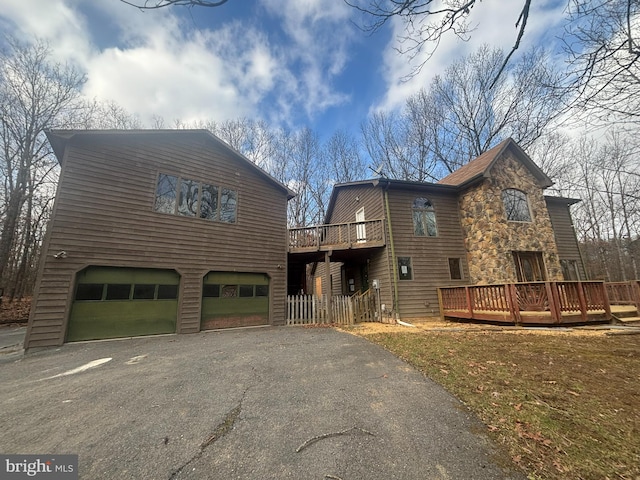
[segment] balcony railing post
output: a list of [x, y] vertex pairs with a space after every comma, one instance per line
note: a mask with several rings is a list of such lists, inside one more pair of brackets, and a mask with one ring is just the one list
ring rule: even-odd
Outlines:
[[469, 314], [469, 318], [473, 318], [473, 304], [471, 291], [469, 287], [470, 286], [465, 286], [465, 293], [467, 305], [467, 309]]
[[579, 303], [581, 314], [581, 318], [583, 322], [587, 322], [587, 312], [588, 308], [583, 282], [577, 282], [576, 287], [577, 285], [576, 291], [577, 289]]
[[546, 289], [551, 316], [555, 323], [561, 323], [562, 316], [561, 314], [562, 310], [561, 308], [559, 296], [557, 290], [557, 286], [556, 282], [545, 282], [545, 289]]

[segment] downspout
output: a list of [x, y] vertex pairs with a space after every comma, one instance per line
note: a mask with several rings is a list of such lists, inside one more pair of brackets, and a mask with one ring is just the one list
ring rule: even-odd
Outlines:
[[386, 213], [392, 259], [393, 271], [393, 308], [395, 312], [396, 321], [399, 325], [414, 327], [411, 324], [401, 321], [398, 306], [398, 270], [397, 259], [395, 253], [395, 249], [392, 230], [390, 210], [388, 196], [388, 189], [391, 183], [387, 181], [386, 187], [384, 189], [384, 198]]

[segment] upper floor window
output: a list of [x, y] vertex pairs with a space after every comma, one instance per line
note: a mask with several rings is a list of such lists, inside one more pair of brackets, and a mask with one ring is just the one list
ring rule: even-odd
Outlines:
[[237, 192], [233, 190], [211, 185], [193, 180], [160, 173], [158, 177], [154, 207], [155, 211], [185, 216], [196, 217], [216, 221], [231, 223], [236, 223], [237, 201]]
[[435, 211], [430, 201], [425, 198], [416, 198], [413, 203], [412, 212], [413, 216], [414, 232], [416, 236], [436, 236], [437, 232]]
[[520, 190], [512, 189], [505, 189], [502, 193], [502, 198], [505, 210], [506, 219], [510, 221], [527, 222], [531, 222], [531, 214], [526, 194]]

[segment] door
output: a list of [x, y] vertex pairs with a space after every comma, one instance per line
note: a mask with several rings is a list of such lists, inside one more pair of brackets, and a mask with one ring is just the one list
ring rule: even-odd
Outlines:
[[362, 223], [356, 223], [356, 238], [357, 242], [361, 243], [366, 242], [366, 233], [365, 214], [364, 207], [356, 211], [356, 222], [364, 222]]
[[269, 275], [260, 273], [211, 272], [205, 276], [203, 281], [202, 302], [201, 329], [206, 330], [222, 328], [252, 326], [269, 324]]
[[517, 282], [525, 282], [546, 281], [546, 272], [541, 252], [513, 252], [513, 256], [516, 268]]
[[88, 267], [77, 274], [74, 296], [66, 336], [66, 341], [77, 341], [159, 334], [175, 333], [176, 327], [180, 275], [173, 270], [108, 267]]

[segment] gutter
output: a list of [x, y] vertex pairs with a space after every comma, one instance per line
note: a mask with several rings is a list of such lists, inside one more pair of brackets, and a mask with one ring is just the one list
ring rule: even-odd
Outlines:
[[383, 191], [384, 193], [384, 199], [389, 235], [390, 246], [391, 250], [393, 270], [393, 308], [395, 312], [397, 322], [399, 322], [398, 297], [398, 271], [397, 259], [395, 253], [395, 248], [394, 244], [389, 203], [388, 194], [388, 189], [390, 185], [390, 181], [387, 181], [386, 186]]

